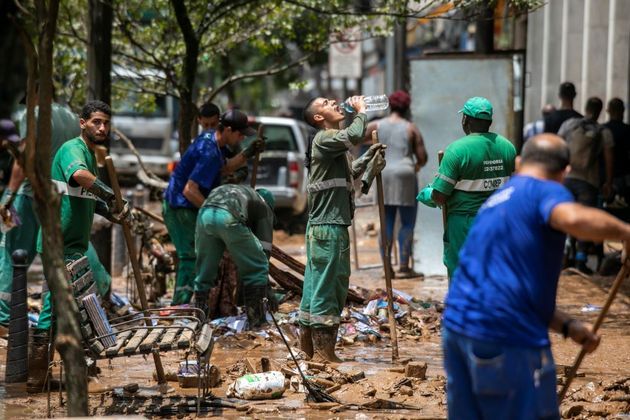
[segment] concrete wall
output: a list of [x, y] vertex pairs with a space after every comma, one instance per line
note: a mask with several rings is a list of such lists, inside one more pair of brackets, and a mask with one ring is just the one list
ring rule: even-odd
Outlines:
[[[576, 109], [582, 112], [587, 97], [597, 96], [606, 101], [614, 97], [620, 97], [628, 105], [629, 96], [630, 50], [630, 0], [549, 0], [546, 5], [529, 16], [528, 27], [525, 122], [540, 118], [540, 110], [545, 103], [558, 104], [557, 93], [559, 84], [564, 81], [570, 81], [574, 83], [578, 92], [575, 104]], [[599, 122], [604, 121], [607, 117], [603, 112]]]

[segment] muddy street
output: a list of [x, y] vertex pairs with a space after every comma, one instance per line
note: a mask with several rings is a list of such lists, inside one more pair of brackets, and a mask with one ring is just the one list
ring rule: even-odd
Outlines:
[[[270, 370], [284, 372], [288, 386], [280, 398], [255, 401], [229, 399], [232, 408], [202, 406], [202, 416], [218, 416], [228, 418], [297, 418], [446, 418], [445, 382], [440, 343], [440, 313], [447, 286], [446, 278], [394, 280], [398, 320], [399, 360], [393, 363], [387, 322], [379, 311], [379, 290], [385, 287], [377, 244], [378, 235], [370, 225], [378, 221], [372, 208], [359, 209], [356, 227], [361, 270], [352, 269], [351, 284], [353, 289], [375, 303], [373, 309], [368, 305], [348, 305], [342, 317], [337, 353], [345, 361], [339, 365], [299, 362], [309, 378], [341, 403], [306, 403], [303, 383], [274, 325], [257, 331], [239, 331], [221, 323], [215, 330], [216, 341], [210, 362], [219, 370], [210, 393], [225, 400], [230, 386], [242, 375]], [[630, 415], [630, 284], [625, 284], [601, 329], [603, 341], [596, 353], [586, 357], [561, 408], [562, 416], [568, 418], [622, 418]], [[154, 367], [151, 357], [136, 356], [97, 363], [102, 372], [90, 386], [90, 414], [95, 415], [143, 415], [147, 417], [194, 417], [194, 399], [198, 388], [183, 388], [177, 380], [177, 369], [186, 354], [175, 351], [162, 354], [162, 361], [170, 381], [167, 394], [160, 394], [153, 378]], [[558, 296], [558, 307], [585, 321], [594, 322], [613, 277], [566, 275], [561, 278]], [[0, 418], [41, 418], [46, 416], [46, 394], [28, 395], [21, 389], [0, 383]], [[290, 296], [281, 303], [276, 317], [292, 346], [297, 349], [296, 311], [299, 304], [299, 296]], [[578, 347], [552, 333], [553, 350], [558, 368], [558, 384], [563, 383], [565, 373], [578, 352]], [[303, 235], [290, 235], [277, 230], [273, 241], [277, 246], [300, 261], [305, 261]], [[56, 417], [65, 415], [65, 407], [60, 404], [60, 394], [54, 391], [51, 396], [51, 413]], [[4, 379], [7, 340], [0, 340], [0, 378]], [[124, 279], [116, 278], [116, 290], [124, 291]], [[32, 276], [30, 290], [37, 286], [36, 276]]]

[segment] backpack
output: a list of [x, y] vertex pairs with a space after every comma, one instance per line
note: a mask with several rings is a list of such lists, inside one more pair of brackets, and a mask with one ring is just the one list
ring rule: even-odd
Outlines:
[[598, 166], [603, 150], [602, 126], [593, 121], [582, 118], [571, 131], [567, 134], [566, 139], [570, 153], [570, 163], [572, 170], [580, 173], [587, 172], [593, 168]]

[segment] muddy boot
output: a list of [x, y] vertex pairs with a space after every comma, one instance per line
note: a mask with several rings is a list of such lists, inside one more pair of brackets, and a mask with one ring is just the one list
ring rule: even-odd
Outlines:
[[31, 344], [28, 355], [28, 369], [27, 392], [32, 393], [38, 393], [43, 392], [48, 372], [49, 356], [49, 338], [48, 334], [38, 334], [34, 333], [32, 337]]
[[208, 316], [208, 291], [200, 291], [202, 292], [195, 291], [194, 294], [194, 298], [195, 308], [202, 310], [206, 317]]
[[244, 294], [243, 298], [246, 309], [247, 317], [250, 329], [259, 327], [267, 323], [263, 300], [266, 296], [267, 285], [264, 286], [258, 286], [248, 287], [244, 289]]
[[338, 328], [338, 324], [330, 327], [312, 328], [312, 332], [314, 355], [333, 363], [340, 363], [343, 361], [335, 355], [335, 348]]
[[305, 326], [299, 323], [300, 333], [300, 349], [310, 358], [312, 358], [314, 353], [313, 344], [312, 330], [310, 326]]

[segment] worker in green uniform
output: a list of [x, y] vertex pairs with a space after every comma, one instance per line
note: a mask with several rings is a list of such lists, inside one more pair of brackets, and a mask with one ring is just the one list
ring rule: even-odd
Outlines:
[[270, 191], [261, 188], [256, 190], [246, 185], [224, 184], [211, 191], [201, 207], [197, 221], [195, 236], [196, 270], [197, 274], [194, 281], [196, 306], [207, 312], [208, 291], [215, 285], [221, 260], [225, 250], [229, 251], [238, 269], [238, 273], [244, 290], [244, 302], [250, 327], [258, 327], [266, 322], [263, 300], [266, 296], [269, 269], [268, 260], [270, 256], [272, 244], [274, 215], [273, 211], [274, 199]]
[[176, 250], [178, 258], [177, 276], [172, 304], [176, 305], [189, 303], [193, 295], [195, 272], [194, 234], [198, 211], [211, 190], [220, 185], [221, 177], [231, 173], [241, 167], [258, 152], [264, 150], [264, 142], [261, 138], [253, 142], [245, 149], [228, 160], [224, 151], [227, 146], [237, 147], [246, 137], [256, 133], [249, 125], [247, 115], [239, 110], [230, 110], [220, 115], [218, 128], [202, 132], [187, 149], [169, 180], [169, 184], [164, 193], [163, 212], [165, 223]]
[[462, 116], [462, 127], [466, 136], [455, 141], [447, 147], [433, 183], [419, 193], [418, 200], [424, 204], [433, 207], [446, 205], [447, 217], [444, 235], [444, 247], [443, 260], [451, 280], [458, 263], [458, 255], [474, 218], [485, 200], [508, 180], [514, 170], [516, 150], [511, 142], [500, 135], [489, 131], [492, 122], [493, 110], [492, 104], [484, 97], [474, 97], [467, 100], [460, 112]]
[[378, 173], [385, 165], [383, 144], [372, 145], [364, 155], [352, 162], [349, 148], [363, 142], [367, 123], [363, 96], [353, 96], [348, 101], [356, 112], [351, 124], [346, 129], [340, 129], [340, 124], [344, 119], [344, 114], [335, 100], [319, 97], [309, 101], [304, 110], [304, 120], [319, 130], [310, 143], [307, 158], [309, 169], [308, 194], [309, 216], [306, 234], [306, 252], [307, 258], [303, 292], [299, 315], [301, 348], [310, 358], [315, 355], [332, 362], [340, 362], [334, 351], [341, 313], [347, 297], [350, 272], [349, 240], [348, 229], [354, 214], [354, 199], [353, 180], [362, 174], [374, 158]]
[[[87, 252], [93, 218], [96, 212], [117, 223], [130, 216], [129, 207], [125, 201], [120, 212], [114, 214], [115, 197], [111, 188], [98, 179], [95, 152], [95, 147], [104, 143], [109, 135], [111, 115], [110, 107], [102, 101], [94, 100], [87, 103], [81, 110], [79, 123], [81, 131], [80, 136], [65, 142], [56, 153], [51, 166], [51, 176], [53, 184], [61, 195], [60, 212], [61, 229], [63, 237], [63, 251], [65, 263], [68, 264], [79, 259]], [[44, 302], [33, 341], [33, 351], [29, 355], [29, 376], [26, 389], [32, 392], [40, 392], [44, 384], [47, 370], [49, 332], [52, 321], [52, 299], [49, 292], [43, 298]], [[46, 252], [41, 230], [39, 231], [37, 246], [38, 252]]]
[[[27, 253], [27, 264], [30, 266], [36, 254], [37, 235], [39, 228], [39, 222], [34, 211], [32, 189], [31, 185], [18, 161], [14, 160], [11, 169], [11, 177], [0, 202], [0, 212], [12, 207], [22, 223], [11, 229], [0, 237], [0, 327], [8, 325], [10, 314], [10, 299], [12, 283], [13, 269], [11, 255], [16, 249], [24, 249]], [[56, 103], [51, 103], [51, 156], [53, 156], [65, 141], [76, 137], [80, 134], [78, 117], [66, 107]], [[90, 242], [86, 254], [88, 258], [95, 282], [101, 295], [106, 297], [109, 292], [111, 285], [111, 277], [99, 260], [94, 248]], [[26, 111], [19, 119], [20, 138], [24, 139], [26, 135]], [[25, 140], [21, 140], [18, 148], [23, 149]]]

